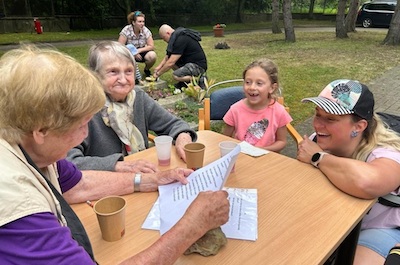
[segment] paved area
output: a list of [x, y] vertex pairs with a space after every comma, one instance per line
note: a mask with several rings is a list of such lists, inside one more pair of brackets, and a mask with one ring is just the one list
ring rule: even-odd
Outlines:
[[[366, 84], [373, 93], [375, 100], [375, 112], [386, 112], [391, 114], [400, 115], [400, 65], [395, 67], [384, 73], [380, 76]], [[308, 135], [313, 132], [312, 123], [312, 116], [304, 122], [296, 126], [297, 131], [302, 135], [306, 134]], [[290, 157], [295, 158], [297, 151], [297, 147], [295, 143], [289, 135], [288, 141], [288, 145], [281, 153]]]

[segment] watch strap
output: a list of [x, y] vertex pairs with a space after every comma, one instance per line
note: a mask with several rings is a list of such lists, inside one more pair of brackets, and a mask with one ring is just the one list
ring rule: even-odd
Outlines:
[[[311, 163], [314, 167], [319, 168], [319, 164], [324, 156], [325, 155], [329, 153], [325, 152], [321, 152], [323, 151], [315, 153], [312, 157]], [[313, 159], [315, 155], [317, 155], [318, 153], [319, 155], [318, 159], [314, 161]]]
[[140, 173], [136, 173], [134, 179], [134, 192], [140, 192], [141, 175]]

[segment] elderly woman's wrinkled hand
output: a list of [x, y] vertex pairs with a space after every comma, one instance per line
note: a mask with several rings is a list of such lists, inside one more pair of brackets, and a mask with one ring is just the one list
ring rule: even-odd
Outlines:
[[115, 167], [115, 171], [118, 172], [122, 172], [143, 173], [154, 173], [159, 172], [158, 166], [146, 160], [138, 159], [140, 160], [130, 161], [120, 161], [116, 163]]
[[186, 162], [186, 158], [185, 154], [184, 149], [183, 149], [185, 145], [192, 142], [192, 139], [189, 133], [183, 132], [185, 133], [180, 133], [177, 138], [175, 144], [176, 151], [178, 155], [182, 160]]
[[226, 223], [229, 219], [229, 210], [230, 206], [228, 198], [228, 193], [222, 190], [213, 192], [212, 191], [200, 192], [196, 199], [192, 203], [189, 207], [185, 215], [185, 218], [190, 218], [189, 223], [192, 225], [193, 229], [199, 230], [205, 232], [218, 227]]
[[163, 171], [157, 173], [157, 184], [159, 185], [163, 185], [168, 184], [174, 182], [179, 182], [183, 184], [187, 184], [188, 182], [186, 178], [194, 171], [192, 169], [182, 168], [176, 168], [171, 170]]
[[305, 134], [303, 137], [303, 141], [299, 144], [298, 148], [297, 157], [298, 160], [303, 162], [306, 163], [311, 163], [311, 159], [313, 155], [314, 154], [323, 150], [318, 146], [318, 144], [309, 139]]

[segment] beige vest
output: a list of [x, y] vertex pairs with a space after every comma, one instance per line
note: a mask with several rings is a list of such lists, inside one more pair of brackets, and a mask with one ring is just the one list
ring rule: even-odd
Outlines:
[[[4, 225], [18, 219], [32, 214], [46, 212], [52, 212], [56, 217], [58, 211], [61, 218], [59, 221], [62, 226], [66, 226], [65, 218], [61, 214], [61, 208], [59, 202], [53, 194], [45, 179], [27, 161], [18, 145], [12, 145], [0, 138], [0, 152], [1, 156], [0, 163], [0, 226]], [[60, 192], [60, 187], [58, 181], [57, 165], [55, 163], [46, 167], [44, 174], [56, 188]]]

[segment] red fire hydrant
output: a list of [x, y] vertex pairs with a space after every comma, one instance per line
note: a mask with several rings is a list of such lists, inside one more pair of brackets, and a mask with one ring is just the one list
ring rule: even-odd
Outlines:
[[41, 22], [36, 18], [34, 18], [34, 22], [35, 32], [36, 30], [37, 34], [41, 34], [43, 33], [43, 29], [41, 25]]

